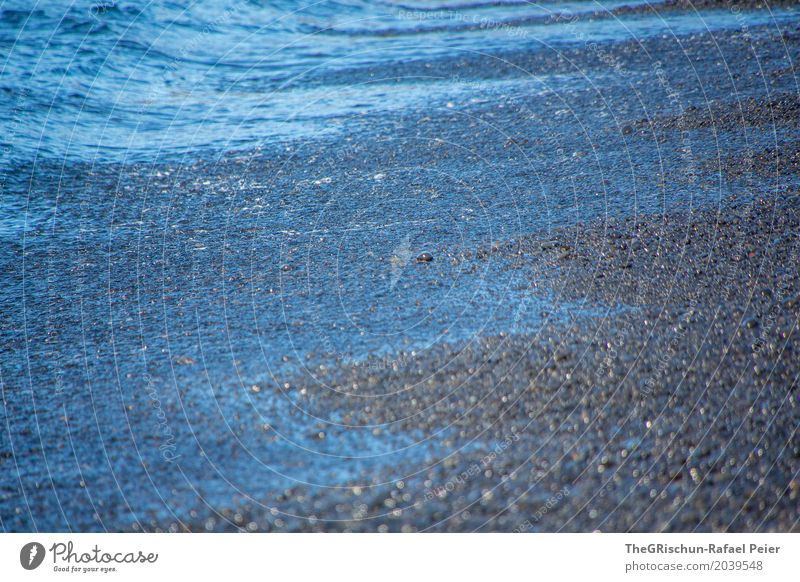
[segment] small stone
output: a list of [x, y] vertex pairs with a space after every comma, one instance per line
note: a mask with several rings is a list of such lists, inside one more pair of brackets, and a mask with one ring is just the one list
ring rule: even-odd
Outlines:
[[746, 328], [750, 329], [754, 329], [758, 327], [759, 323], [757, 319], [753, 317], [751, 317], [746, 320], [743, 324]]
[[424, 252], [417, 256], [416, 261], [419, 263], [424, 263], [431, 262], [433, 261], [433, 257], [430, 253], [426, 252]]

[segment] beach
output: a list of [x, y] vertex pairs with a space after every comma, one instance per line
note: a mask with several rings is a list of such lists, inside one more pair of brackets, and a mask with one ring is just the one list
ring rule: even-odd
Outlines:
[[[796, 65], [800, 52], [800, 21], [795, 3], [713, 3], [550, 7], [540, 13], [517, 13], [515, 7], [393, 7], [389, 21], [368, 16], [301, 24], [280, 34], [331, 36], [326, 60], [307, 47], [283, 57], [298, 68], [259, 68], [234, 46], [202, 73], [167, 73], [161, 91], [102, 115], [104, 148], [91, 118], [68, 135], [70, 114], [48, 109], [59, 129], [39, 139], [24, 117], [5, 116], [18, 138], [5, 168], [1, 258], [0, 388], [4, 402], [0, 446], [0, 522], [5, 531], [793, 532], [800, 520], [800, 361], [797, 344], [800, 315], [800, 107]], [[146, 108], [134, 131], [114, 123], [148, 100], [179, 112], [165, 121]], [[181, 57], [212, 49], [206, 33], [196, 33]], [[235, 13], [223, 11], [215, 22], [219, 28], [239, 26]], [[337, 54], [342, 36], [357, 48]]]

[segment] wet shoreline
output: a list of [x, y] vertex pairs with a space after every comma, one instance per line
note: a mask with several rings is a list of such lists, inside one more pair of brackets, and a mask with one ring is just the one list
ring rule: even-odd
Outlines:
[[[332, 133], [201, 159], [190, 156], [152, 164], [66, 166], [57, 172], [41, 165], [20, 208], [38, 219], [9, 227], [0, 257], [3, 274], [2, 383], [8, 440], [0, 458], [14, 476], [0, 482], [0, 515], [7, 530], [474, 531], [796, 531], [799, 484], [797, 363], [799, 187], [797, 170], [796, 25], [788, 16], [783, 24], [633, 41], [400, 62], [381, 71], [383, 80], [425, 78], [452, 86], [431, 103], [330, 120]], [[324, 83], [369, 83], [375, 69], [330, 72]], [[759, 57], [741, 62], [742, 49]]]
[[[593, 531], [797, 531], [800, 401], [795, 343], [800, 315], [798, 276], [800, 192], [779, 193], [774, 200], [729, 200], [717, 210], [622, 221], [558, 233], [553, 241], [532, 240], [495, 251], [507, 260], [545, 263], [538, 272], [566, 298], [607, 304], [625, 302], [628, 309], [603, 317], [575, 317], [570, 323], [545, 324], [537, 334], [485, 337], [460, 345], [445, 344], [424, 352], [400, 357], [387, 368], [334, 368], [320, 373], [312, 386], [297, 378], [298, 401], [309, 415], [344, 408], [352, 426], [377, 426], [396, 433], [415, 430], [439, 439], [436, 427], [448, 426], [450, 454], [420, 471], [390, 471], [349, 487], [321, 492], [293, 486], [276, 500], [277, 513], [265, 520], [260, 510], [241, 508], [203, 523], [184, 523], [179, 529], [236, 529], [248, 524], [262, 531]], [[378, 403], [362, 403], [319, 386], [360, 386], [347, 396], [382, 395]], [[404, 385], [402, 392], [387, 399], [384, 387]], [[327, 439], [348, 428], [331, 426]], [[312, 511], [319, 521], [303, 519]]]

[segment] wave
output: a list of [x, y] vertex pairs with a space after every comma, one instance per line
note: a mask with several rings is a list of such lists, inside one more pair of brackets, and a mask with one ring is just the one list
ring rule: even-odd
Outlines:
[[[10, 0], [0, 10], [0, 97], [0, 126], [4, 145], [0, 165], [44, 155], [95, 161], [119, 155], [145, 157], [162, 147], [174, 150], [306, 135], [331, 118], [359, 117], [383, 100], [368, 95], [363, 99], [340, 95], [341, 80], [323, 96], [324, 105], [317, 107], [293, 80], [326, 77], [359, 67], [379, 70], [409, 59], [451, 58], [470, 52], [540, 49], [540, 42], [569, 42], [573, 35], [565, 25], [577, 23], [588, 28], [596, 20], [604, 22], [583, 32], [606, 39], [626, 32], [626, 27], [606, 24], [623, 17], [633, 18], [661, 5], [639, 0], [525, 2], [521, 0], [400, 1], [326, 0], [315, 2], [295, 0], [177, 1], [161, 4], [110, 0], [81, 6], [70, 0], [39, 1]], [[400, 99], [414, 91], [396, 87], [385, 89]], [[640, 34], [670, 26], [655, 20], [650, 28], [638, 28]], [[315, 107], [321, 111], [316, 125], [311, 118]]]

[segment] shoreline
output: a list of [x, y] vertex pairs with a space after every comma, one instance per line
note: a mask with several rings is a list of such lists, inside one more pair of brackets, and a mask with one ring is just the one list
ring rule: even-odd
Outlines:
[[[762, 12], [738, 27], [699, 33], [676, 18], [685, 34], [594, 44], [574, 38], [564, 50], [457, 51], [451, 56], [320, 73], [308, 83], [356, 84], [424, 77], [445, 82], [455, 95], [431, 91], [438, 99], [325, 120], [338, 131], [258, 150], [143, 163], [43, 166], [15, 204], [26, 217], [0, 249], [4, 305], [2, 387], [9, 438], [0, 458], [17, 464], [0, 484], [0, 503], [5, 529], [332, 531], [790, 531], [798, 529], [799, 466], [797, 376], [799, 190], [796, 85], [797, 31], [791, 15], [768, 25]], [[413, 259], [425, 251], [434, 259], [421, 265]]]
[[[627, 299], [632, 309], [606, 318], [578, 317], [569, 325], [547, 324], [538, 334], [483, 337], [464, 345], [441, 344], [387, 369], [332, 368], [318, 376], [321, 383], [332, 386], [360, 385], [359, 395], [381, 394], [380, 406], [358, 405], [338, 392], [309, 389], [298, 401], [310, 415], [345, 410], [352, 425], [381, 426], [398, 433], [448, 426], [450, 453], [420, 471], [387, 470], [391, 483], [379, 485], [360, 483], [318, 492], [298, 486], [281, 494], [279, 516], [265, 520], [260, 512], [234, 511], [263, 531], [414, 531], [798, 531], [800, 393], [796, 382], [800, 369], [794, 348], [800, 320], [799, 256], [800, 192], [792, 190], [772, 200], [730, 201], [723, 208], [656, 218], [627, 219], [559, 233], [543, 252], [541, 240], [521, 241], [511, 258], [543, 262], [552, 282], [562, 281], [564, 297], [579, 296], [601, 304]], [[242, 525], [219, 518], [210, 529], [239, 529]], [[385, 386], [405, 386], [401, 393], [387, 398]], [[318, 516], [312, 522], [286, 514]], [[569, 257], [557, 254], [562, 246], [570, 246]], [[653, 279], [641, 290], [641, 277]], [[288, 382], [300, 389], [303, 379]], [[724, 357], [715, 347], [726, 345]]]

